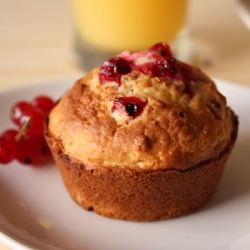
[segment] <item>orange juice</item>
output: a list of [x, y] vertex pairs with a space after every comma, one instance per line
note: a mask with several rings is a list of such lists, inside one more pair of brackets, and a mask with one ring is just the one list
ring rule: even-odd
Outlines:
[[157, 42], [163, 41], [172, 42], [184, 25], [185, 19], [187, 0], [73, 0], [73, 8], [75, 20], [75, 25], [77, 36], [83, 41], [95, 48], [100, 50], [112, 52], [126, 50], [139, 50], [144, 49]]

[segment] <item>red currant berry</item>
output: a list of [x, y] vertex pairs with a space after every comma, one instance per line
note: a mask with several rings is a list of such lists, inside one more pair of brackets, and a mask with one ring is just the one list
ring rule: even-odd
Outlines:
[[25, 138], [21, 138], [17, 143], [17, 160], [22, 163], [27, 165], [34, 164], [38, 163], [41, 157], [41, 152], [39, 143], [35, 140], [33, 140]]
[[159, 53], [162, 57], [166, 57], [170, 58], [173, 57], [170, 47], [168, 44], [163, 42], [164, 43], [158, 43], [150, 47], [149, 50], [150, 51]]
[[131, 70], [130, 62], [122, 58], [118, 57], [114, 57], [107, 61], [106, 60], [102, 66], [101, 65], [99, 76], [101, 84], [102, 83], [113, 81], [114, 81], [120, 85], [121, 77], [123, 75], [128, 74]]
[[15, 155], [15, 146], [13, 142], [2, 137], [0, 139], [0, 163], [5, 164], [10, 163], [13, 159], [14, 161]]
[[162, 58], [162, 57], [153, 62], [146, 63], [144, 64], [134, 65], [134, 69], [135, 69], [143, 73], [152, 77], [172, 77], [174, 76], [176, 72], [176, 68], [175, 59], [173, 58]]
[[54, 102], [50, 97], [46, 96], [37, 96], [32, 102], [33, 106], [41, 110], [46, 114], [50, 112], [54, 105]]
[[0, 162], [3, 163], [8, 163], [14, 159], [16, 155], [16, 137], [18, 133], [19, 132], [13, 129], [9, 129], [5, 131], [4, 131], [1, 136], [0, 139]]
[[29, 119], [26, 132], [27, 136], [31, 138], [34, 137], [38, 137], [43, 136], [44, 128], [44, 121], [45, 117], [44, 114], [39, 111], [35, 110], [33, 112], [29, 114], [30, 119]]
[[176, 62], [174, 58], [161, 58], [163, 59], [158, 59], [155, 64], [155, 68], [154, 66], [152, 73], [152, 76], [163, 77], [173, 77], [177, 71], [176, 68]]
[[130, 116], [133, 118], [135, 118], [139, 116], [143, 111], [147, 103], [147, 101], [145, 101], [138, 97], [134, 96], [130, 96], [126, 97], [120, 97], [115, 99], [112, 109], [112, 112], [117, 111], [115, 110], [123, 112], [124, 111]]
[[15, 141], [16, 139], [16, 137], [18, 133], [18, 131], [13, 129], [10, 129], [6, 130], [3, 132], [1, 137], [2, 137], [10, 141]]
[[20, 101], [13, 106], [11, 110], [11, 119], [13, 123], [20, 127], [22, 126], [22, 124], [26, 121], [24, 121], [27, 117], [26, 118], [25, 114], [32, 112], [33, 108], [31, 104], [27, 102], [24, 101]]
[[45, 118], [45, 114], [41, 111], [30, 104], [26, 102], [19, 102], [12, 108], [11, 117], [12, 121], [21, 128], [24, 129], [24, 134], [31, 137], [34, 136], [42, 136], [43, 134], [44, 127], [43, 123]]

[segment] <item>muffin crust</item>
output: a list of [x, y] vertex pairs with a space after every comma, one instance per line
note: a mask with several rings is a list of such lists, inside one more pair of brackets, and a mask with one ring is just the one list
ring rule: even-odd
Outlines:
[[[93, 70], [85, 77], [77, 81], [73, 87], [61, 100], [51, 113], [49, 119], [49, 131], [56, 139], [61, 141], [61, 145], [64, 152], [77, 162], [83, 162], [87, 166], [96, 167], [100, 166], [109, 167], [128, 167], [146, 169], [186, 169], [198, 163], [209, 159], [224, 149], [232, 132], [231, 113], [227, 107], [226, 100], [217, 90], [212, 80], [195, 68], [194, 71], [200, 81], [192, 82], [194, 92], [191, 98], [184, 90], [184, 83], [177, 80], [171, 80], [171, 82], [162, 81], [158, 78], [151, 78], [138, 72], [127, 75], [122, 78], [122, 85], [118, 89], [113, 83], [102, 85], [98, 80], [98, 69]], [[129, 118], [126, 114], [114, 115], [111, 110], [112, 103], [117, 96], [131, 96], [132, 94], [148, 101], [142, 114], [135, 119]]]

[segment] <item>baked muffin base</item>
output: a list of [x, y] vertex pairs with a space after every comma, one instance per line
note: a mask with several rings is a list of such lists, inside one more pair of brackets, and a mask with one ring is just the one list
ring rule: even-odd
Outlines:
[[70, 158], [62, 152], [59, 143], [46, 130], [45, 135], [50, 148], [65, 185], [73, 199], [81, 206], [88, 210], [93, 210], [97, 213], [106, 216], [118, 219], [137, 221], [151, 221], [175, 217], [189, 213], [197, 209], [203, 205], [208, 201], [215, 189], [221, 177], [226, 161], [228, 158], [237, 136], [237, 128], [238, 126], [237, 117], [233, 115], [233, 121], [234, 127], [229, 144], [218, 156], [184, 171], [168, 169], [162, 170], [147, 170], [123, 168], [114, 168], [100, 167], [89, 170], [82, 164], [72, 162]]

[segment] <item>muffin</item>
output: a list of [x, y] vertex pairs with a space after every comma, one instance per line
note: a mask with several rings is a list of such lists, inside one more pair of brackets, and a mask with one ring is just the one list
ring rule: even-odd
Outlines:
[[197, 68], [175, 59], [168, 45], [164, 43], [159, 43], [145, 51], [137, 52], [124, 52], [106, 61], [99, 67], [94, 69], [77, 81], [73, 86], [58, 102], [49, 115], [46, 124], [45, 136], [68, 192], [79, 205], [88, 210], [93, 210], [99, 214], [113, 218], [137, 221], [149, 221], [169, 218], [187, 214], [199, 208], [207, 202], [213, 193], [221, 177], [226, 162], [236, 140], [238, 126], [237, 117], [227, 105], [226, 99], [217, 89], [214, 82]]

